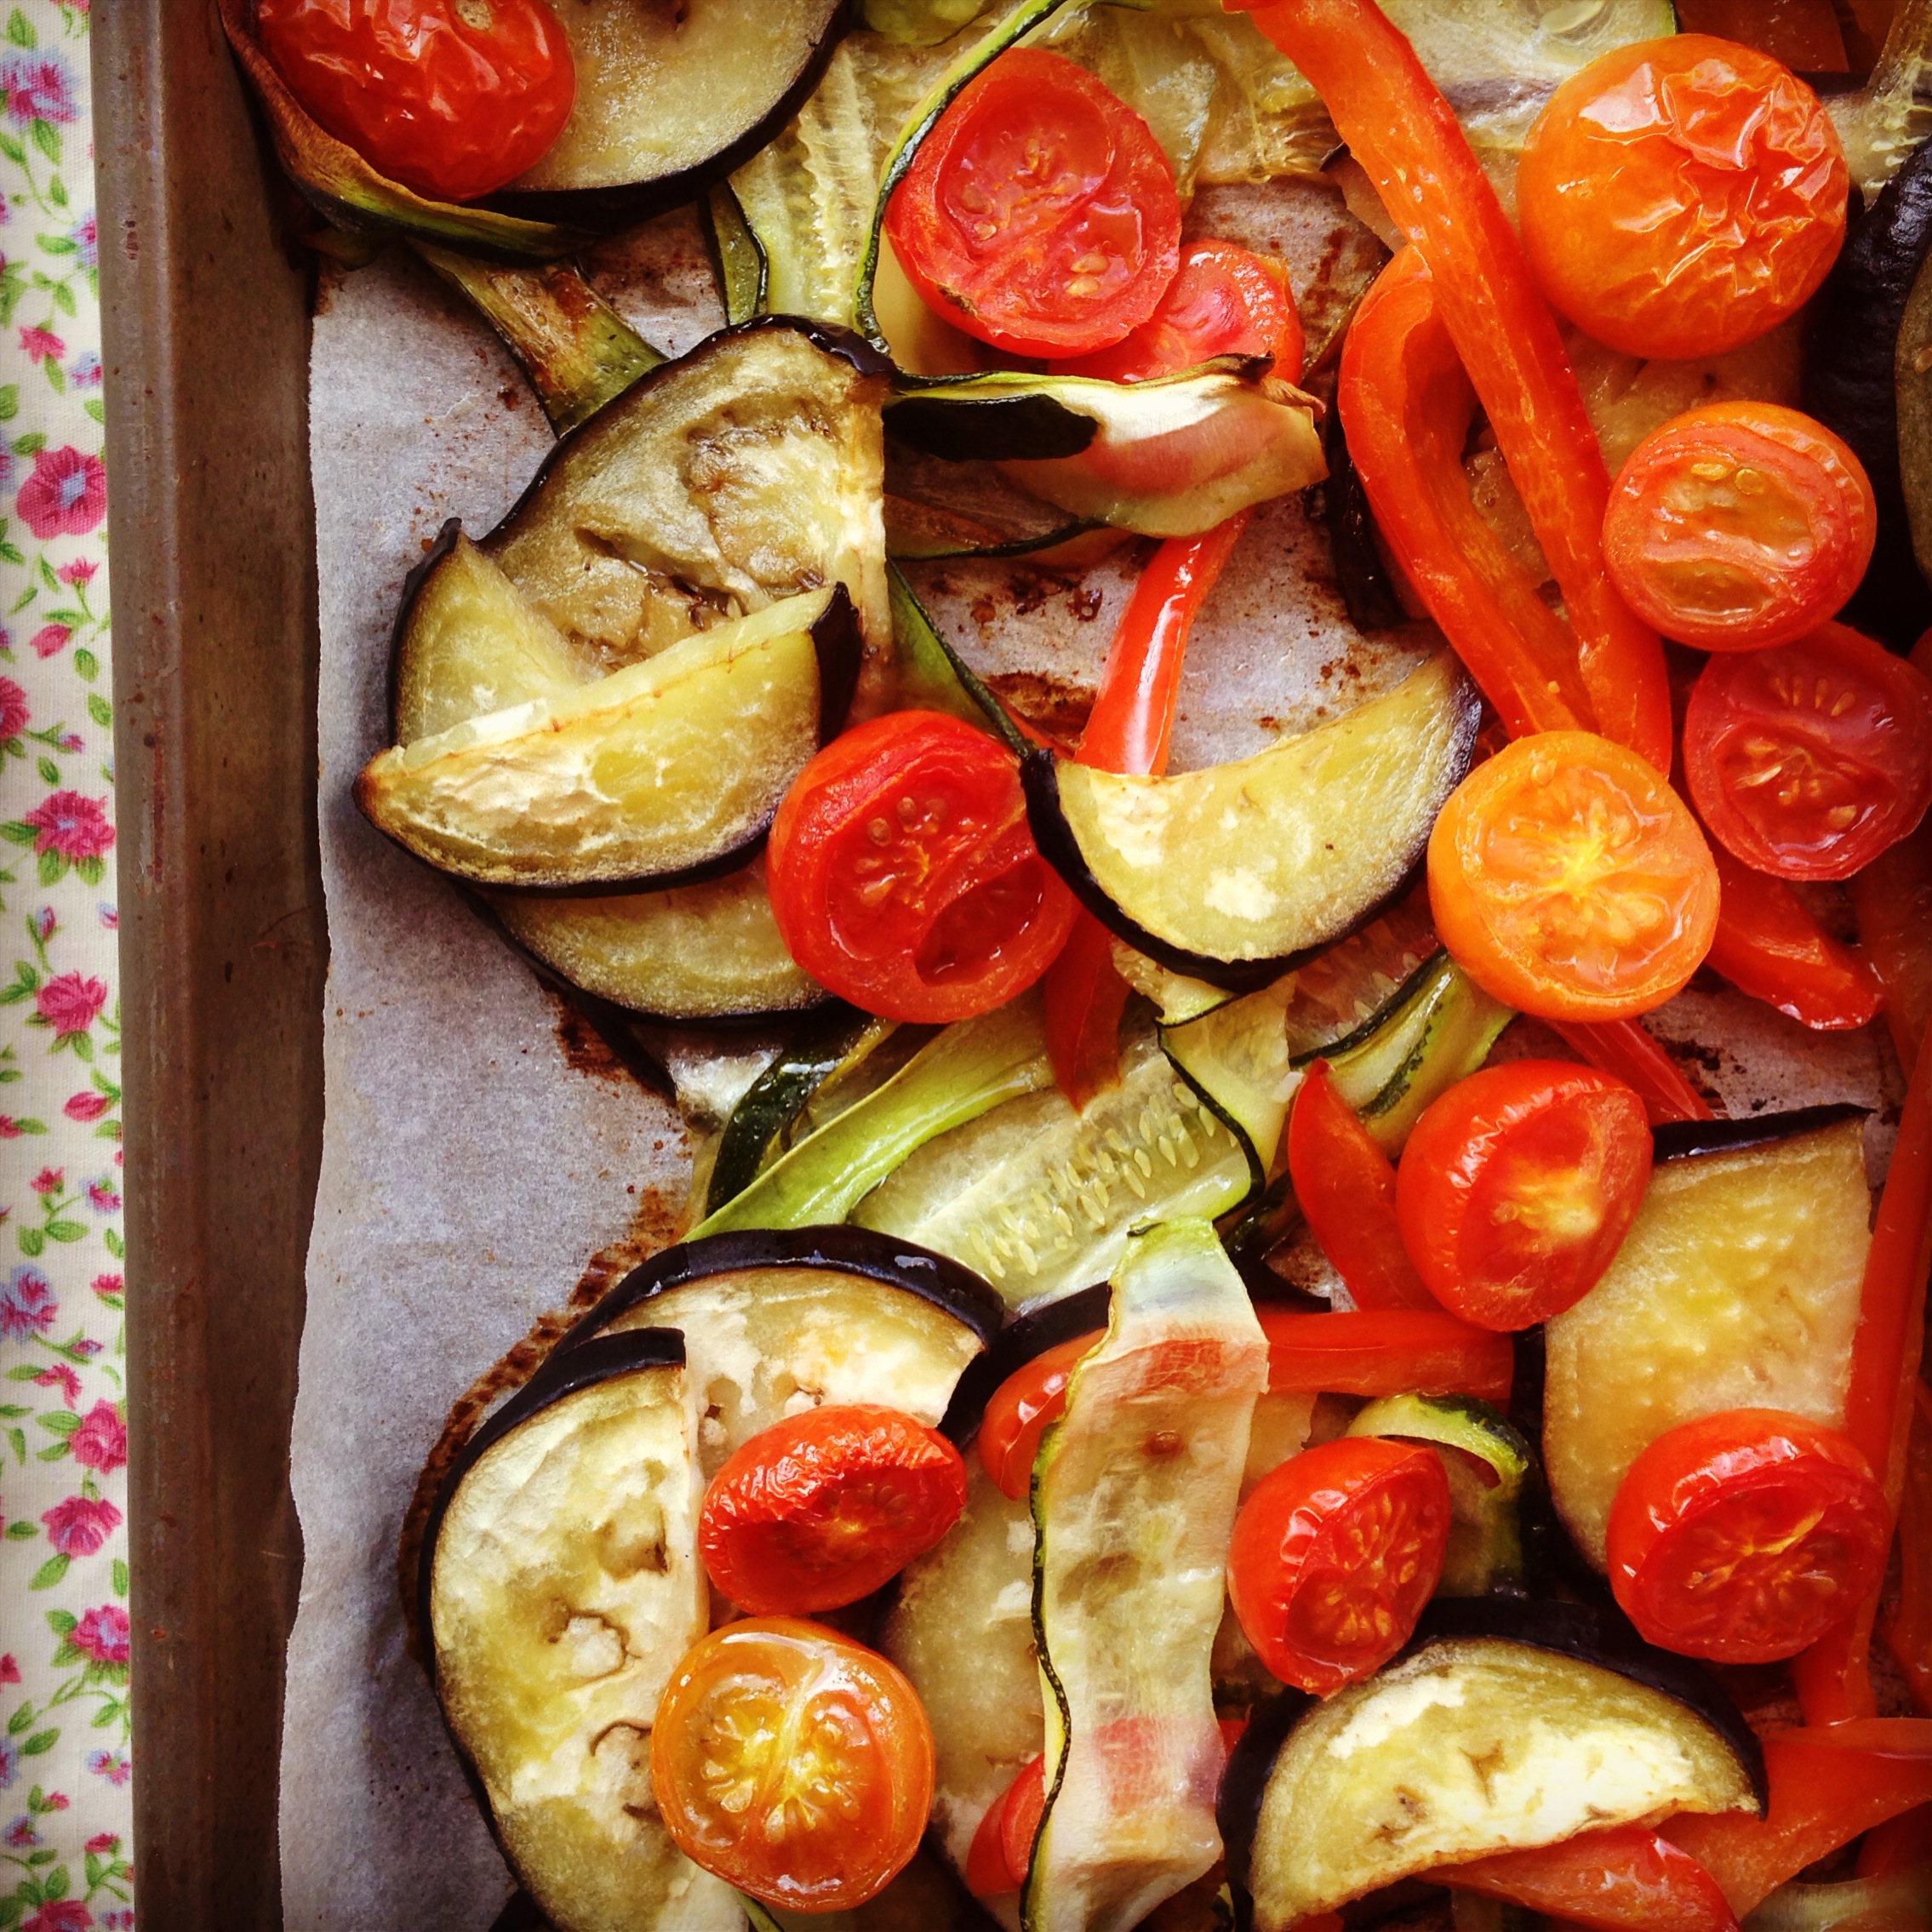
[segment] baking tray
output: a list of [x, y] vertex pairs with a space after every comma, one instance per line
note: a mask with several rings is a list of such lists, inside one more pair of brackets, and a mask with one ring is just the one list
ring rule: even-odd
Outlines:
[[309, 272], [289, 237], [289, 201], [257, 131], [210, 0], [114, 0], [93, 14], [93, 66], [106, 363], [125, 1068], [135, 1854], [145, 1932], [221, 1932], [281, 1924], [275, 1827], [283, 1650], [300, 1576], [300, 1543], [287, 1477], [304, 1266], [322, 1136], [321, 1017], [327, 950], [316, 840], [316, 585], [307, 440]]

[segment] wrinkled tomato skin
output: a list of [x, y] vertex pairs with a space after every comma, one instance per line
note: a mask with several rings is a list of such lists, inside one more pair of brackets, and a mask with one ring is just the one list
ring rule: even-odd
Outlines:
[[1723, 1664], [1761, 1665], [1794, 1657], [1849, 1613], [1879, 1583], [1890, 1535], [1884, 1498], [1863, 1455], [1845, 1434], [1778, 1410], [1741, 1409], [1682, 1424], [1651, 1443], [1632, 1464], [1614, 1500], [1607, 1529], [1609, 1579], [1617, 1601], [1644, 1638], [1663, 1648]]
[[1056, 372], [1118, 382], [1135, 382], [1174, 374], [1222, 355], [1270, 357], [1274, 374], [1288, 381], [1298, 381], [1302, 371], [1306, 335], [1284, 272], [1278, 265], [1233, 243], [1206, 238], [1184, 248], [1177, 272], [1152, 317], [1111, 348], [1056, 364]]
[[1566, 1062], [1524, 1060], [1483, 1070], [1451, 1087], [1422, 1113], [1404, 1150], [1398, 1176], [1397, 1208], [1404, 1244], [1430, 1292], [1452, 1314], [1497, 1332], [1524, 1329], [1575, 1306], [1609, 1266], [1639, 1209], [1652, 1165], [1652, 1142], [1643, 1101], [1631, 1088], [1605, 1074]]
[[712, 1582], [734, 1605], [754, 1614], [804, 1614], [836, 1609], [869, 1595], [946, 1535], [964, 1506], [966, 1487], [963, 1460], [948, 1439], [903, 1412], [871, 1404], [824, 1405], [773, 1425], [747, 1440], [727, 1460], [708, 1487], [700, 1513], [699, 1546]]
[[882, 1891], [916, 1852], [931, 1807], [935, 1760], [930, 1724], [912, 1683], [883, 1656], [821, 1626], [792, 1617], [769, 1617], [727, 1624], [702, 1639], [683, 1657], [659, 1704], [651, 1734], [652, 1792], [669, 1835], [692, 1861], [753, 1897], [780, 1908], [819, 1913], [855, 1907]]
[[1605, 559], [1620, 591], [1638, 614], [1676, 641], [1712, 651], [1749, 650], [1792, 642], [1834, 616], [1857, 588], [1870, 562], [1877, 534], [1877, 507], [1871, 483], [1856, 454], [1827, 428], [1794, 409], [1749, 402], [1712, 405], [1678, 416], [1644, 440], [1631, 455], [1614, 485], [1604, 527]]
[[1406, 1642], [1440, 1575], [1451, 1518], [1448, 1485], [1441, 1459], [1429, 1448], [1368, 1437], [1339, 1438], [1294, 1455], [1264, 1478], [1243, 1506], [1236, 1521], [1228, 1560], [1227, 1588], [1241, 1626], [1266, 1669], [1283, 1681], [1323, 1696], [1380, 1668]]
[[917, 1022], [948, 1022], [988, 1011], [1034, 984], [1057, 955], [1073, 923], [1074, 900], [1032, 843], [1015, 760], [986, 735], [946, 714], [911, 711], [889, 714], [842, 735], [809, 761], [780, 807], [768, 843], [768, 872], [775, 922], [796, 962], [832, 992], [881, 1017]]
[[1846, 879], [1915, 829], [1932, 803], [1932, 682], [1910, 665], [1845, 626], [1828, 623], [1792, 643], [1746, 655], [1713, 658], [1700, 675], [1687, 706], [1683, 742], [1686, 778], [1693, 801], [1712, 835], [1744, 864], [1785, 880]]
[[535, 0], [260, 0], [256, 26], [266, 52], [300, 104], [317, 123], [389, 178], [432, 199], [460, 202], [487, 195], [523, 174], [549, 151], [570, 117], [577, 83], [569, 43], [554, 12]]
[[1146, 123], [1095, 77], [1060, 54], [1023, 46], [1004, 53], [955, 97], [924, 141], [888, 204], [885, 227], [900, 265], [928, 306], [964, 332], [1015, 356], [1054, 357], [1085, 354], [1115, 344], [1152, 317], [1179, 266], [1180, 209], [1170, 166]]
[[1099, 1330], [1048, 1348], [1003, 1380], [987, 1403], [976, 1438], [977, 1451], [989, 1476], [1001, 1492], [1015, 1500], [1027, 1495], [1034, 1460], [1045, 1430], [1065, 1413], [1067, 1386], [1075, 1366], [1102, 1338]]
[[1683, 34], [1609, 52], [1560, 85], [1532, 129], [1523, 154], [1517, 189], [1524, 248], [1544, 296], [1588, 335], [1629, 355], [1682, 358], [1719, 353], [1752, 340], [1798, 310], [1821, 283], [1844, 238], [1849, 175], [1835, 131], [1813, 91], [1779, 63], [1749, 49], [1700, 34]]
[[1518, 1010], [1557, 1020], [1633, 1019], [1678, 992], [1711, 949], [1720, 900], [1716, 866], [1694, 816], [1655, 770], [1635, 753], [1591, 733], [1546, 732], [1518, 739], [1470, 774], [1438, 817], [1426, 856], [1430, 900], [1438, 934], [1455, 960], [1491, 995]]

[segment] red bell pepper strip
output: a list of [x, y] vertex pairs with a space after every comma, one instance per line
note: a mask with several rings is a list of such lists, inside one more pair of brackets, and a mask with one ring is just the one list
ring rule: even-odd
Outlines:
[[1576, 638], [1543, 599], [1535, 581], [1477, 511], [1461, 458], [1478, 401], [1438, 308], [1434, 281], [1419, 252], [1409, 248], [1385, 272], [1362, 302], [1344, 341], [1336, 397], [1350, 450], [1379, 523], [1425, 605], [1513, 737], [1546, 729], [1595, 729], [1594, 712], [1579, 668]]
[[1637, 1020], [1601, 1022], [1547, 1022], [1567, 1045], [1591, 1065], [1631, 1086], [1643, 1100], [1652, 1127], [1675, 1122], [1712, 1119], [1714, 1112], [1654, 1036]]
[[1326, 1061], [1316, 1060], [1295, 1097], [1286, 1140], [1288, 1169], [1295, 1199], [1308, 1226], [1360, 1309], [1438, 1309], [1403, 1245], [1395, 1206], [1396, 1170], [1335, 1084]]
[[1923, 1868], [1932, 1857], [1932, 1804], [1906, 1812], [1866, 1832], [1861, 1846], [1855, 1872], [1856, 1878], [1877, 1878]]
[[1733, 1911], [1741, 1919], [1781, 1884], [1862, 1832], [1932, 1798], [1932, 1719], [1894, 1718], [1786, 1732], [1763, 1741], [1771, 1801], [1763, 1819], [1735, 1813], [1711, 1815], [1680, 1814], [1662, 1826], [1664, 1835], [1691, 1854], [1718, 1882]]
[[1386, 209], [1428, 260], [1442, 319], [1483, 406], [1557, 581], [1579, 644], [1580, 672], [1600, 730], [1667, 771], [1673, 732], [1661, 642], [1623, 603], [1604, 569], [1601, 534], [1610, 479], [1553, 317], [1535, 287], [1519, 241], [1450, 108], [1406, 40], [1371, 0], [1278, 0], [1255, 11], [1255, 24], [1315, 87], [1343, 140], [1376, 186]]
[[[1859, 1325], [1855, 1334], [1844, 1429], [1881, 1478], [1892, 1520], [1896, 1523], [1906, 1484], [1907, 1454], [1923, 1347], [1928, 1273], [1932, 1268], [1932, 1035], [1927, 1036], [1909, 1083], [1863, 1277]], [[1808, 1724], [1867, 1717], [1875, 1708], [1867, 1656], [1878, 1601], [1876, 1592], [1856, 1615], [1827, 1634], [1795, 1662], [1793, 1675]]]
[[[1915, 1412], [1909, 1436], [1905, 1478], [1898, 1518], [1899, 1593], [1896, 1605], [1880, 1620], [1880, 1634], [1900, 1668], [1920, 1711], [1932, 1717], [1932, 1392], [1921, 1378], [1912, 1391]], [[1923, 1844], [1932, 1856], [1932, 1821], [1929, 1824]]]
[[1736, 1919], [1716, 1880], [1689, 1854], [1649, 1826], [1628, 1826], [1585, 1833], [1546, 1847], [1503, 1853], [1441, 1870], [1432, 1876], [1448, 1886], [1504, 1900], [1574, 1924], [1620, 1932], [1735, 1932]]
[[1269, 1346], [1269, 1392], [1378, 1396], [1409, 1392], [1467, 1395], [1497, 1403], [1507, 1401], [1513, 1377], [1513, 1352], [1510, 1336], [1479, 1330], [1441, 1310], [1392, 1309], [1306, 1313], [1263, 1307], [1257, 1312]]
[[[1116, 630], [1094, 706], [1075, 756], [1081, 763], [1117, 773], [1155, 776], [1165, 772], [1187, 638], [1196, 618], [1249, 518], [1245, 510], [1199, 536], [1164, 540], [1144, 569]], [[1047, 1045], [1058, 1087], [1076, 1108], [1119, 1082], [1117, 1032], [1129, 990], [1113, 964], [1112, 936], [1083, 908], [1066, 943], [1042, 983]]]

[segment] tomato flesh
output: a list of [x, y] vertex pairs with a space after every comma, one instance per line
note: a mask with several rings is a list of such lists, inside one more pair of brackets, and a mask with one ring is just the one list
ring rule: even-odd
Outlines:
[[869, 1595], [944, 1535], [963, 1508], [966, 1489], [963, 1460], [949, 1440], [904, 1413], [875, 1404], [825, 1405], [779, 1422], [752, 1437], [727, 1460], [707, 1489], [700, 1518], [699, 1547], [712, 1582], [733, 1603], [754, 1614], [803, 1613], [835, 1609]]
[[1439, 1576], [1449, 1524], [1448, 1480], [1435, 1450], [1375, 1438], [1343, 1438], [1301, 1452], [1266, 1475], [1239, 1511], [1228, 1563], [1228, 1591], [1241, 1626], [1266, 1669], [1283, 1681], [1323, 1696], [1377, 1669], [1406, 1642]]
[[976, 1439], [978, 1452], [989, 1476], [1003, 1494], [1016, 1500], [1027, 1495], [1033, 1465], [1043, 1431], [1065, 1413], [1067, 1386], [1075, 1365], [1102, 1339], [1098, 1330], [1047, 1349], [1004, 1380], [987, 1403]]
[[1268, 357], [1274, 363], [1274, 374], [1291, 382], [1300, 379], [1305, 350], [1304, 330], [1283, 272], [1278, 265], [1234, 243], [1209, 239], [1189, 243], [1181, 252], [1179, 269], [1152, 317], [1111, 348], [1057, 364], [1057, 372], [1130, 383], [1179, 373], [1220, 356]]
[[1932, 803], [1932, 681], [1874, 642], [1841, 625], [1827, 623], [1792, 643], [1746, 655], [1713, 658], [1698, 678], [1687, 710], [1683, 740], [1686, 777], [1692, 798], [1712, 836], [1746, 866], [1789, 881], [1847, 878], [1914, 829]]
[[1470, 774], [1439, 815], [1428, 847], [1429, 897], [1438, 935], [1456, 960], [1490, 994], [1519, 1010], [1556, 1020], [1625, 1020], [1655, 1008], [1682, 988], [1711, 948], [1720, 898], [1716, 868], [1694, 817], [1655, 769], [1624, 747], [1589, 733], [1548, 732], [1518, 739]]
[[1866, 1458], [1847, 1436], [1781, 1411], [1744, 1409], [1710, 1415], [1678, 1426], [1649, 1445], [1631, 1466], [1614, 1500], [1607, 1534], [1610, 1581], [1618, 1602], [1645, 1638], [1668, 1649], [1727, 1664], [1763, 1664], [1793, 1657], [1850, 1613], [1880, 1579], [1890, 1537], [1885, 1501]]
[[1607, 1270], [1635, 1217], [1651, 1171], [1652, 1145], [1644, 1102], [1632, 1088], [1597, 1071], [1564, 1062], [1523, 1060], [1482, 1070], [1449, 1089], [1422, 1113], [1404, 1150], [1397, 1182], [1397, 1209], [1404, 1243], [1425, 1284], [1443, 1306], [1466, 1321], [1495, 1331], [1523, 1329], [1573, 1306]]
[[1814, 92], [1777, 61], [1739, 44], [1694, 33], [1610, 51], [1560, 85], [1529, 131], [1517, 186], [1524, 248], [1545, 297], [1588, 335], [1629, 355], [1682, 358], [1717, 354], [1752, 340], [1800, 308], [1823, 280], [1844, 237], [1849, 175], [1835, 130]]
[[1061, 55], [1021, 46], [1004, 53], [958, 94], [926, 137], [887, 206], [885, 229], [906, 275], [929, 305], [962, 331], [1017, 356], [1078, 356], [1112, 346], [1152, 317], [1179, 267], [1180, 212], [1171, 168], [1146, 123], [1095, 77]]
[[256, 26], [266, 52], [300, 104], [317, 123], [389, 178], [431, 198], [461, 202], [491, 193], [533, 167], [557, 140], [574, 105], [576, 78], [569, 43], [556, 14], [539, 0], [260, 0]]
[[950, 1021], [987, 1011], [1034, 984], [1057, 954], [1072, 925], [1074, 900], [1033, 844], [1015, 760], [989, 737], [949, 715], [914, 711], [889, 714], [843, 734], [809, 762], [781, 804], [769, 841], [768, 869], [775, 917], [794, 959], [830, 991], [883, 1017], [922, 1022]]
[[1877, 533], [1877, 505], [1868, 477], [1854, 451], [1825, 426], [1794, 410], [1762, 403], [1732, 403], [1695, 409], [1666, 424], [1632, 451], [1613, 489], [1604, 529], [1605, 559], [1620, 591], [1638, 614], [1677, 641], [1716, 651], [1754, 649], [1792, 641], [1833, 616], [1857, 588], [1870, 562]]
[[652, 1791], [666, 1830], [680, 1849], [701, 1867], [767, 1904], [810, 1912], [847, 1909], [875, 1896], [913, 1856], [931, 1808], [935, 1758], [930, 1723], [910, 1682], [882, 1656], [819, 1625], [776, 1616], [728, 1624], [703, 1638], [683, 1657], [659, 1705], [651, 1735]]

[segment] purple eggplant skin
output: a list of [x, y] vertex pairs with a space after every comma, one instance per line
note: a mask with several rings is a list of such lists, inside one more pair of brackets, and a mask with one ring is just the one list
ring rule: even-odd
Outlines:
[[1852, 190], [1854, 223], [1838, 259], [1807, 312], [1800, 406], [1848, 443], [1867, 472], [1878, 506], [1878, 536], [1872, 560], [1858, 590], [1838, 614], [1841, 620], [1904, 652], [1932, 622], [1932, 591], [1916, 563], [1901, 469], [1895, 356], [1904, 311], [1918, 269], [1932, 243], [1932, 142], [1916, 148], [1866, 214], [1859, 214], [1858, 190]]
[[1758, 1146], [1819, 1130], [1853, 1118], [1864, 1118], [1871, 1110], [1855, 1103], [1832, 1103], [1746, 1118], [1682, 1121], [1661, 1124], [1652, 1130], [1654, 1158], [1659, 1162]]
[[1248, 1883], [1263, 1798], [1277, 1755], [1295, 1723], [1318, 1701], [1311, 1693], [1286, 1686], [1251, 1714], [1223, 1769], [1216, 1801], [1216, 1826], [1223, 1843], [1227, 1876], [1236, 1901], [1238, 1924], [1250, 1923]]
[[1042, 1353], [1079, 1336], [1105, 1330], [1108, 1323], [1112, 1289], [1103, 1283], [1049, 1303], [1008, 1323], [963, 1373], [938, 1427], [962, 1451], [972, 1444], [982, 1420], [986, 1406], [1003, 1381]]

